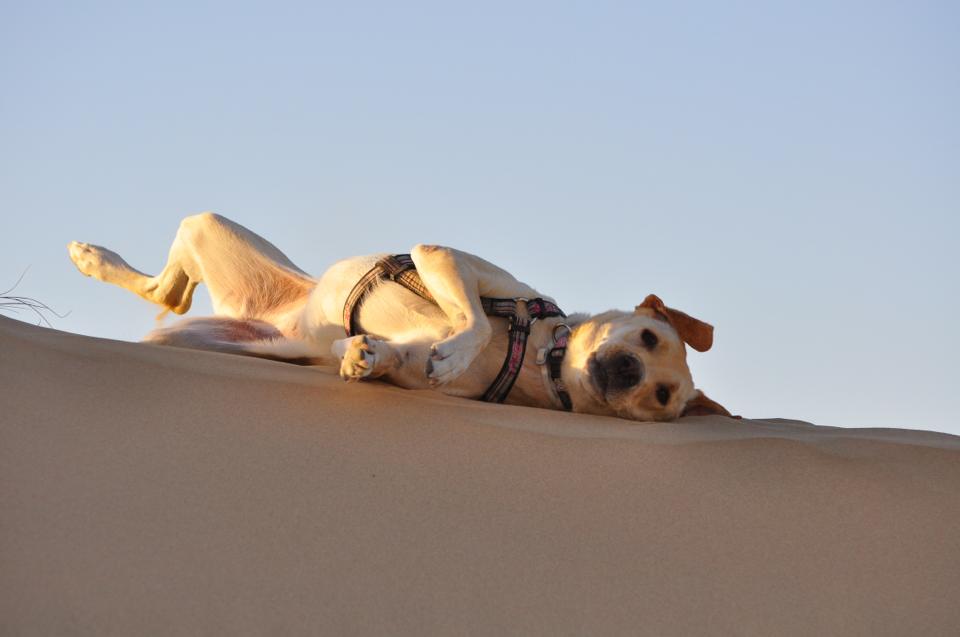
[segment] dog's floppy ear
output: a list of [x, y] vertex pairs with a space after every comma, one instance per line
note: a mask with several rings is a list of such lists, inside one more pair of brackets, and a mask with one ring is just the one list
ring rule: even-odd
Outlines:
[[680, 416], [682, 417], [689, 416], [723, 415], [723, 416], [739, 418], [731, 415], [731, 413], [718, 403], [709, 398], [699, 390], [695, 390], [695, 394], [686, 404]]
[[713, 341], [713, 327], [680, 311], [667, 307], [660, 298], [653, 294], [649, 294], [642, 303], [635, 308], [635, 313], [645, 308], [653, 310], [656, 317], [666, 321], [674, 328], [682, 340], [698, 351], [705, 352], [711, 348]]

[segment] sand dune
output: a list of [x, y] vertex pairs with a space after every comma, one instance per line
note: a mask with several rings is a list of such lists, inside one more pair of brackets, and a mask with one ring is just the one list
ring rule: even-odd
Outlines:
[[931, 432], [820, 427], [796, 421], [695, 418], [676, 423], [641, 425], [611, 419], [478, 403], [376, 384], [343, 385], [330, 370], [76, 336], [0, 318], [0, 635], [368, 635], [960, 635], [960, 438]]

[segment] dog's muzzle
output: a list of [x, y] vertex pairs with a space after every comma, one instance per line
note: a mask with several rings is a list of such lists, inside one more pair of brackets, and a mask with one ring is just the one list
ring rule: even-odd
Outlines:
[[644, 368], [642, 361], [631, 353], [619, 352], [601, 359], [595, 355], [591, 357], [588, 363], [588, 368], [591, 379], [599, 393], [604, 397], [622, 392], [636, 386], [643, 380]]

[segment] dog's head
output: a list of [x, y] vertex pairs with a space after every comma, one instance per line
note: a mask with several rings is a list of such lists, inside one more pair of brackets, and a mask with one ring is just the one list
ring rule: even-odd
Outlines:
[[610, 312], [596, 316], [579, 326], [572, 337], [568, 351], [570, 381], [568, 385], [577, 411], [648, 421], [673, 420], [680, 416], [719, 414], [730, 416], [728, 411], [695, 388], [686, 361], [685, 343], [700, 352], [711, 349], [713, 337], [713, 327], [678, 310], [667, 307], [657, 296], [650, 294], [632, 313]]

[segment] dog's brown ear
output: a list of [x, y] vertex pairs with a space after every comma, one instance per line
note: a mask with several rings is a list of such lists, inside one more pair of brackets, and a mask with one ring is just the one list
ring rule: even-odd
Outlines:
[[667, 322], [675, 329], [682, 340], [698, 351], [704, 352], [712, 348], [713, 338], [713, 327], [680, 311], [667, 307], [660, 298], [653, 294], [649, 294], [642, 303], [634, 309], [638, 312], [644, 308], [653, 310], [657, 317]]
[[722, 416], [733, 417], [731, 413], [718, 403], [709, 398], [699, 390], [695, 390], [694, 396], [686, 404], [680, 416], [683, 417], [690, 416], [724, 415]]

